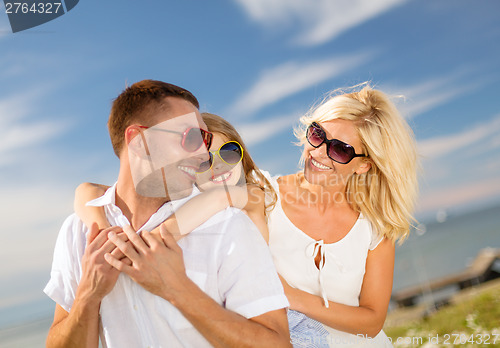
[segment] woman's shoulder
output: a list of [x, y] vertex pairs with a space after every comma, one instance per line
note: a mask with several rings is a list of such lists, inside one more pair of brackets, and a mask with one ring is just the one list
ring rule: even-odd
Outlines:
[[264, 198], [265, 196], [265, 191], [260, 185], [254, 184], [247, 184], [246, 188], [249, 195], [253, 197]]
[[270, 175], [272, 174], [268, 171], [260, 169], [258, 169], [258, 170], [263, 177], [268, 180], [271, 185], [273, 188], [273, 189], [277, 191], [278, 189], [278, 181], [280, 177], [280, 175]]
[[369, 239], [370, 243], [369, 244], [369, 250], [374, 250], [385, 238], [383, 235], [378, 232], [368, 218], [367, 218], [361, 213], [360, 212], [357, 223]]
[[298, 182], [299, 184], [302, 178], [301, 175], [301, 173], [294, 173], [296, 174], [291, 174], [283, 176], [280, 176], [276, 179], [279, 184], [285, 186], [297, 186]]

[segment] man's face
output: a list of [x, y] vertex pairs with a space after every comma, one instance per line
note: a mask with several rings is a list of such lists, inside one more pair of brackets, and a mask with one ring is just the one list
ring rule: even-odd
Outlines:
[[208, 159], [208, 154], [200, 129], [206, 130], [207, 128], [198, 111], [191, 103], [179, 98], [168, 97], [168, 109], [157, 112], [154, 116], [155, 125], [146, 129], [140, 128], [140, 134], [129, 143], [129, 155], [134, 183], [138, 194], [149, 197], [165, 197], [171, 200], [182, 198], [191, 194], [195, 178], [195, 173], [199, 167], [200, 163]]

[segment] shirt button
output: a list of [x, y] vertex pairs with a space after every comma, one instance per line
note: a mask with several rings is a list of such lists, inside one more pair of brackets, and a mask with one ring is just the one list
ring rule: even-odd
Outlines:
[[135, 310], [137, 310], [137, 305], [134, 305], [133, 308]]

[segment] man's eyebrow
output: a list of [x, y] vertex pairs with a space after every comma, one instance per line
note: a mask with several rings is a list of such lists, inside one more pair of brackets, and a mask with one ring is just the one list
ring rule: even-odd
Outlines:
[[195, 123], [191, 122], [191, 123], [186, 122], [176, 123], [171, 123], [165, 122], [153, 126], [150, 128], [164, 129], [187, 130], [185, 129], [192, 128], [202, 128], [200, 123], [198, 122]]

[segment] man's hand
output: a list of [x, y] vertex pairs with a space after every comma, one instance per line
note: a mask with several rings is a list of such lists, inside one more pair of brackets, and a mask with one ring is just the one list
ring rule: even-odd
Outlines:
[[[103, 230], [99, 230], [98, 225], [93, 223], [87, 236], [86, 248], [82, 257], [82, 274], [75, 298], [69, 313], [59, 305], [56, 305], [53, 323], [49, 331], [46, 343], [46, 347], [99, 347], [99, 311], [101, 300], [114, 288], [119, 272], [108, 264], [104, 259], [104, 254], [109, 252], [126, 264], [131, 262], [125, 259], [123, 254], [107, 237], [110, 232], [116, 233], [123, 230], [119, 227], [113, 227]], [[122, 232], [117, 235], [126, 243], [126, 235]]]
[[[87, 243], [85, 251], [82, 258], [82, 277], [78, 289], [81, 296], [85, 296], [92, 300], [100, 302], [113, 288], [120, 272], [111, 266], [105, 261], [104, 256], [106, 253], [110, 253], [118, 259], [121, 259], [124, 264], [131, 264], [130, 260], [124, 259], [124, 255], [115, 246], [108, 238], [109, 233], [117, 234], [122, 231], [121, 227], [111, 227], [100, 231], [97, 224], [93, 223], [87, 237]], [[120, 233], [117, 238], [126, 243], [126, 234]]]
[[177, 294], [182, 293], [184, 286], [189, 280], [186, 274], [183, 258], [182, 250], [177, 244], [173, 237], [162, 224], [160, 228], [160, 236], [155, 235], [143, 230], [140, 237], [130, 226], [125, 226], [123, 229], [130, 242], [126, 242], [122, 239], [114, 232], [109, 233], [109, 239], [132, 262], [131, 266], [111, 253], [108, 253], [104, 256], [107, 262], [118, 271], [125, 273], [146, 290], [171, 302]]

